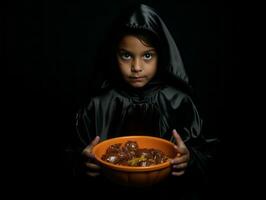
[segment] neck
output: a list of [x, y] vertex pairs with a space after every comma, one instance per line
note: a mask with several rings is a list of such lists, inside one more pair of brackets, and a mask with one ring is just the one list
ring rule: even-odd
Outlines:
[[125, 84], [125, 82], [122, 83], [120, 87], [122, 90], [123, 91], [129, 95], [132, 96], [140, 97], [147, 96], [150, 94], [151, 94], [156, 90], [162, 85], [162, 82], [161, 82], [157, 80], [153, 80], [149, 82], [144, 86], [139, 88], [135, 88], [129, 85], [130, 84]]

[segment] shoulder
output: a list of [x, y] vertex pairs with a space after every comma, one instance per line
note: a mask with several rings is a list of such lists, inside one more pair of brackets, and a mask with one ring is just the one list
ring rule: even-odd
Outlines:
[[87, 106], [91, 105], [100, 104], [104, 104], [109, 103], [118, 98], [120, 99], [124, 97], [114, 88], [110, 88], [112, 89], [104, 90], [103, 90], [99, 92], [95, 95], [91, 96], [88, 100], [86, 104]]
[[84, 116], [86, 117], [88, 113], [94, 113], [99, 111], [100, 110], [106, 110], [106, 108], [111, 107], [110, 103], [111, 105], [114, 101], [115, 103], [115, 98], [119, 98], [119, 93], [114, 89], [110, 89], [106, 90], [103, 90], [91, 96], [85, 101], [79, 107], [76, 113], [77, 116], [80, 117]]
[[184, 107], [185, 106], [194, 107], [195, 105], [192, 99], [189, 95], [182, 91], [174, 87], [166, 85], [167, 86], [162, 87], [158, 95], [158, 99], [159, 103], [163, 105], [167, 105], [172, 108], [179, 108], [180, 106]]
[[190, 98], [187, 94], [180, 90], [174, 87], [167, 85], [166, 85], [162, 87], [159, 93], [159, 95], [165, 98], [170, 99], [178, 99], [176, 98], [183, 99]]

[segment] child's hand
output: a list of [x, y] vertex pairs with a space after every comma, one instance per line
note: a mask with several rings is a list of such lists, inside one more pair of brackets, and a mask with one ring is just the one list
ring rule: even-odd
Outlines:
[[190, 153], [188, 149], [179, 135], [176, 130], [173, 130], [173, 136], [175, 137], [177, 145], [175, 145], [175, 149], [176, 148], [178, 153], [177, 153], [176, 157], [171, 160], [172, 168], [172, 175], [175, 176], [180, 176], [184, 174], [187, 167], [188, 163], [190, 159]]
[[96, 164], [96, 162], [94, 154], [92, 154], [92, 150], [95, 145], [99, 143], [100, 139], [99, 135], [98, 137], [97, 135], [92, 142], [84, 149], [82, 153], [85, 157], [86, 158], [85, 165], [87, 169], [86, 175], [93, 177], [100, 175], [100, 166]]

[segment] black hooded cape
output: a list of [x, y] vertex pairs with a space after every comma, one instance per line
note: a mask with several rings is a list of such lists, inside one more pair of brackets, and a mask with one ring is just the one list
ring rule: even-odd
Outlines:
[[[107, 72], [100, 80], [101, 90], [94, 96], [90, 98], [89, 102], [78, 111], [76, 117], [76, 138], [77, 140], [71, 149], [74, 173], [79, 176], [83, 176], [78, 159], [82, 151], [98, 134], [102, 140], [114, 137], [134, 134], [149, 135], [165, 138], [174, 142], [172, 135], [172, 130], [176, 129], [186, 144], [191, 154], [191, 159], [186, 174], [181, 177], [171, 177], [164, 183], [155, 186], [156, 190], [147, 189], [158, 195], [169, 192], [171, 190], [178, 189], [180, 199], [186, 196], [191, 196], [197, 200], [198, 195], [204, 188], [207, 178], [209, 163], [213, 157], [213, 147], [216, 140], [204, 138], [202, 131], [202, 120], [192, 99], [189, 92], [190, 88], [185, 70], [177, 47], [173, 38], [159, 15], [151, 8], [145, 5], [138, 5], [123, 14], [114, 25], [114, 28], [109, 35], [110, 42], [105, 49], [107, 51], [106, 57], [103, 62], [97, 62], [101, 72]], [[125, 28], [134, 30], [147, 31], [155, 35], [160, 40], [162, 53], [160, 59], [161, 76], [152, 81], [142, 88], [137, 90], [132, 88], [120, 80], [115, 68], [114, 54], [107, 52], [112, 49], [112, 41], [116, 41], [114, 38], [116, 33]], [[106, 183], [98, 178], [92, 180], [92, 185], [102, 187]], [[108, 188], [117, 189], [117, 187], [111, 187], [112, 184], [107, 182]]]

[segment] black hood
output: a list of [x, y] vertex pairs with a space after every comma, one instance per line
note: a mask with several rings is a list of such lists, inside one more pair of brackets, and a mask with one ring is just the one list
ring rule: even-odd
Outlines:
[[146, 5], [140, 4], [123, 10], [123, 12], [114, 23], [110, 33], [108, 33], [108, 38], [103, 48], [99, 58], [97, 62], [97, 70], [101, 70], [101, 72], [107, 72], [104, 78], [104, 83], [101, 87], [106, 87], [112, 80], [117, 79], [117, 64], [115, 60], [115, 49], [117, 44], [119, 40], [123, 34], [138, 31], [148, 32], [156, 37], [160, 42], [160, 52], [162, 52], [161, 58], [159, 57], [161, 61], [161, 69], [160, 73], [163, 74], [164, 79], [174, 84], [171, 85], [178, 85], [183, 88], [185, 87], [190, 88], [188, 82], [188, 78], [184, 68], [183, 63], [179, 51], [173, 38], [165, 24], [161, 18], [154, 9]]
[[163, 48], [162, 52], [164, 52], [166, 56], [164, 58], [165, 70], [167, 71], [177, 78], [185, 82], [188, 82], [188, 78], [185, 71], [180, 54], [173, 38], [165, 24], [159, 15], [155, 11], [154, 9], [146, 5], [141, 4], [141, 5], [135, 7], [132, 13], [128, 17], [124, 23], [128, 27], [147, 30], [152, 32], [157, 35], [162, 42], [163, 46], [161, 47]]

